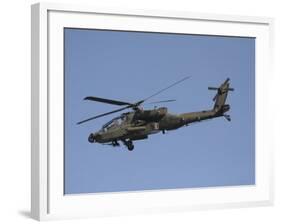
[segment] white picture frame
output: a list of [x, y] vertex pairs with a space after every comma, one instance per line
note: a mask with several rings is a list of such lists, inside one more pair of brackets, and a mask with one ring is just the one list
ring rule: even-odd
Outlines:
[[[160, 212], [184, 211], [190, 209], [198, 209], [271, 205], [273, 201], [273, 169], [272, 122], [270, 122], [270, 89], [273, 76], [272, 68], [273, 28], [273, 18], [206, 14], [198, 13], [139, 10], [103, 9], [87, 6], [43, 3], [32, 5], [32, 93], [32, 145], [31, 152], [32, 156], [31, 211], [32, 217], [39, 220], [106, 216]], [[97, 28], [103, 29], [182, 33], [235, 36], [251, 36], [256, 38], [256, 177], [256, 182], [255, 186], [223, 187], [152, 191], [97, 194], [87, 194], [71, 196], [63, 195], [63, 115], [62, 110], [63, 98], [63, 27]]]

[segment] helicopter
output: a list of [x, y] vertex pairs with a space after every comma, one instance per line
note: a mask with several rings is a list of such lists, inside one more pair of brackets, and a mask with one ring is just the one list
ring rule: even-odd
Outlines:
[[[188, 126], [192, 123], [220, 117], [224, 117], [227, 121], [231, 121], [230, 115], [224, 113], [230, 110], [230, 105], [226, 103], [227, 96], [229, 91], [234, 91], [234, 89], [230, 87], [230, 79], [228, 78], [218, 87], [209, 87], [207, 89], [217, 91], [213, 99], [214, 103], [213, 109], [177, 114], [168, 113], [168, 107], [161, 107], [148, 110], [144, 110], [141, 106], [144, 102], [191, 77], [188, 76], [162, 89], [150, 96], [134, 103], [102, 98], [93, 96], [88, 96], [83, 99], [86, 100], [115, 105], [122, 106], [121, 108], [86, 119], [79, 122], [76, 124], [81, 124], [89, 121], [115, 113], [128, 109], [132, 110], [122, 114], [112, 119], [108, 122], [104, 124], [100, 130], [94, 133], [90, 133], [88, 140], [91, 143], [99, 143], [114, 146], [112, 147], [120, 146], [121, 141], [127, 148], [131, 152], [134, 148], [133, 141], [147, 139], [149, 135], [161, 132], [165, 134], [166, 131], [175, 130], [184, 126]], [[176, 100], [164, 100], [152, 103], [159, 103], [172, 102]]]

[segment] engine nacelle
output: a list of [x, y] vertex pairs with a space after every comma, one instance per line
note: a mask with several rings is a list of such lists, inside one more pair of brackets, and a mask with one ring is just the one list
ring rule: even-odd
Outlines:
[[167, 113], [167, 109], [166, 107], [163, 107], [159, 108], [151, 110], [140, 110], [136, 112], [134, 116], [134, 120], [141, 120], [149, 122], [157, 122], [163, 118]]

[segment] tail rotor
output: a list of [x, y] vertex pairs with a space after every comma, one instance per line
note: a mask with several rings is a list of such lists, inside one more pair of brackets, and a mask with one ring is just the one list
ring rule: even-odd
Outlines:
[[230, 91], [234, 91], [234, 88], [229, 87], [229, 83], [230, 79], [228, 77], [223, 84], [219, 87], [208, 87], [208, 90], [213, 90], [217, 91], [216, 95], [213, 97], [213, 101], [216, 101], [219, 94], [220, 95], [221, 95], [226, 92]]

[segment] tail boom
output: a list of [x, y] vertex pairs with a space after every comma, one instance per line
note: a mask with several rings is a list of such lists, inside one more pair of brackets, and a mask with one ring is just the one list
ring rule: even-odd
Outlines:
[[228, 79], [219, 87], [209, 87], [210, 90], [216, 90], [217, 92], [213, 100], [215, 101], [213, 108], [209, 110], [198, 111], [196, 112], [184, 113], [177, 115], [167, 114], [160, 120], [159, 125], [159, 130], [165, 131], [166, 130], [173, 130], [190, 124], [191, 123], [198, 122], [219, 117], [224, 117], [229, 121], [231, 120], [229, 115], [225, 114], [226, 112], [230, 110], [230, 105], [226, 104], [225, 104], [227, 97], [229, 91], [233, 91], [234, 89], [229, 87], [229, 79]]
[[190, 123], [201, 121], [218, 117], [225, 117], [229, 122], [230, 120], [230, 116], [225, 114], [226, 112], [230, 110], [230, 105], [226, 103], [225, 105], [229, 90], [230, 91], [234, 91], [234, 89], [230, 87], [230, 82], [229, 84], [230, 79], [228, 78], [219, 86], [221, 87], [210, 87], [207, 89], [212, 90], [216, 90], [217, 92], [214, 98], [213, 97], [213, 101], [215, 101], [213, 108], [211, 110], [207, 110], [195, 112], [181, 114], [179, 115], [182, 119], [184, 124], [187, 125]]

